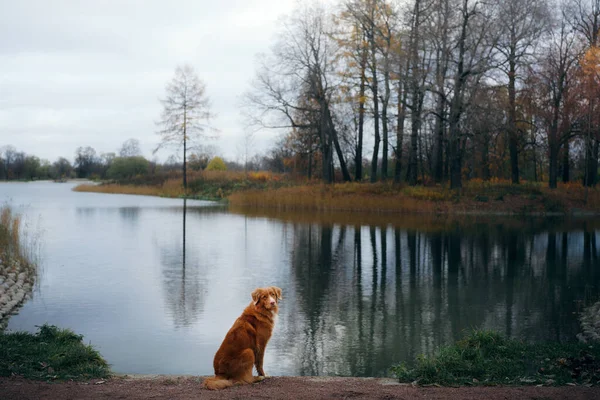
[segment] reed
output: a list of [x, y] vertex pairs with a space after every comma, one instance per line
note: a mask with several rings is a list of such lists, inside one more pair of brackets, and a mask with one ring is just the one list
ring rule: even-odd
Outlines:
[[0, 256], [4, 261], [14, 259], [23, 263], [23, 265], [28, 264], [25, 253], [21, 246], [20, 238], [21, 220], [21, 216], [13, 213], [12, 209], [8, 206], [3, 206], [0, 210]]

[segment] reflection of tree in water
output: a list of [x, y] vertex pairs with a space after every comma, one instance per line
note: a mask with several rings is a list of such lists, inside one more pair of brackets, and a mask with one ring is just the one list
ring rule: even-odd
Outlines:
[[171, 246], [162, 246], [160, 250], [161, 262], [163, 269], [163, 282], [167, 307], [173, 319], [176, 328], [190, 326], [196, 322], [203, 310], [205, 290], [202, 284], [202, 265], [198, 256], [190, 253], [186, 246], [186, 220], [188, 211], [186, 200], [184, 199], [182, 214], [182, 235], [174, 240]]
[[119, 213], [122, 219], [126, 220], [133, 225], [137, 224], [139, 217], [140, 211], [140, 207], [120, 207], [119, 209]]
[[[509, 336], [533, 340], [572, 340], [578, 329], [575, 312], [584, 292], [599, 294], [598, 254], [593, 231], [566, 232], [532, 227], [526, 230], [508, 228], [500, 224], [478, 224], [467, 229], [456, 224], [446, 231], [423, 232], [379, 227], [359, 227], [296, 225], [292, 263], [301, 316], [296, 315], [289, 322], [290, 336], [297, 338], [294, 359], [298, 361], [297, 374], [382, 375], [396, 362], [412, 360], [418, 354], [431, 352], [441, 345], [460, 339], [467, 329], [480, 328], [497, 330]], [[346, 236], [347, 229], [354, 232]]]

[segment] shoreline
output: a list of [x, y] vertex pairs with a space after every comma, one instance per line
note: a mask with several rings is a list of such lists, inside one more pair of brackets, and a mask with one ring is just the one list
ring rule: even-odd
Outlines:
[[[229, 181], [216, 181], [209, 184], [198, 192], [188, 192], [187, 199], [217, 201], [239, 208], [303, 212], [348, 212], [364, 214], [454, 216], [497, 216], [566, 217], [588, 218], [600, 217], [600, 191], [592, 188], [587, 195], [584, 188], [565, 187], [553, 190], [534, 184], [511, 185], [500, 183], [475, 183], [457, 192], [441, 186], [405, 186], [388, 183], [344, 183], [325, 185], [312, 183], [275, 187], [265, 186], [261, 188], [231, 185]], [[181, 198], [186, 194], [180, 189], [167, 191], [157, 186], [125, 184], [83, 184], [75, 187], [73, 191], [113, 194], [145, 195], [172, 198]]]

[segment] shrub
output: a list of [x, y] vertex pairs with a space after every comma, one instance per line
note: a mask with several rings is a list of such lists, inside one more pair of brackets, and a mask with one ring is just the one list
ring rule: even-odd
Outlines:
[[206, 168], [206, 170], [211, 171], [226, 171], [227, 169], [226, 165], [222, 158], [218, 157], [214, 157], [208, 164]]
[[107, 171], [107, 175], [110, 179], [119, 180], [129, 179], [137, 175], [148, 174], [149, 162], [144, 157], [138, 156], [134, 157], [118, 157], [113, 160], [110, 167]]

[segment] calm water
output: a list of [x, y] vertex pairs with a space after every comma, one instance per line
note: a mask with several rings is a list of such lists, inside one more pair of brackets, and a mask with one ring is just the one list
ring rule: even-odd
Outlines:
[[263, 215], [216, 207], [210, 202], [188, 201], [184, 210], [183, 200], [71, 192], [72, 183], [0, 183], [0, 203], [8, 203], [26, 215], [27, 230], [39, 238], [41, 266], [36, 292], [9, 324], [8, 329], [34, 331], [36, 325], [48, 323], [73, 329], [98, 348], [116, 372], [212, 375], [212, 358], [226, 331], [250, 300], [250, 292], [257, 286], [280, 285], [284, 295], [277, 326], [265, 357], [265, 369], [269, 375], [385, 375], [389, 366], [458, 339], [469, 328], [496, 329], [508, 335], [529, 340], [572, 340], [578, 331], [576, 311], [600, 295], [600, 253], [596, 244], [600, 236], [600, 220], [574, 220], [470, 219], [457, 223], [438, 219], [393, 217], [363, 218], [355, 215]]

